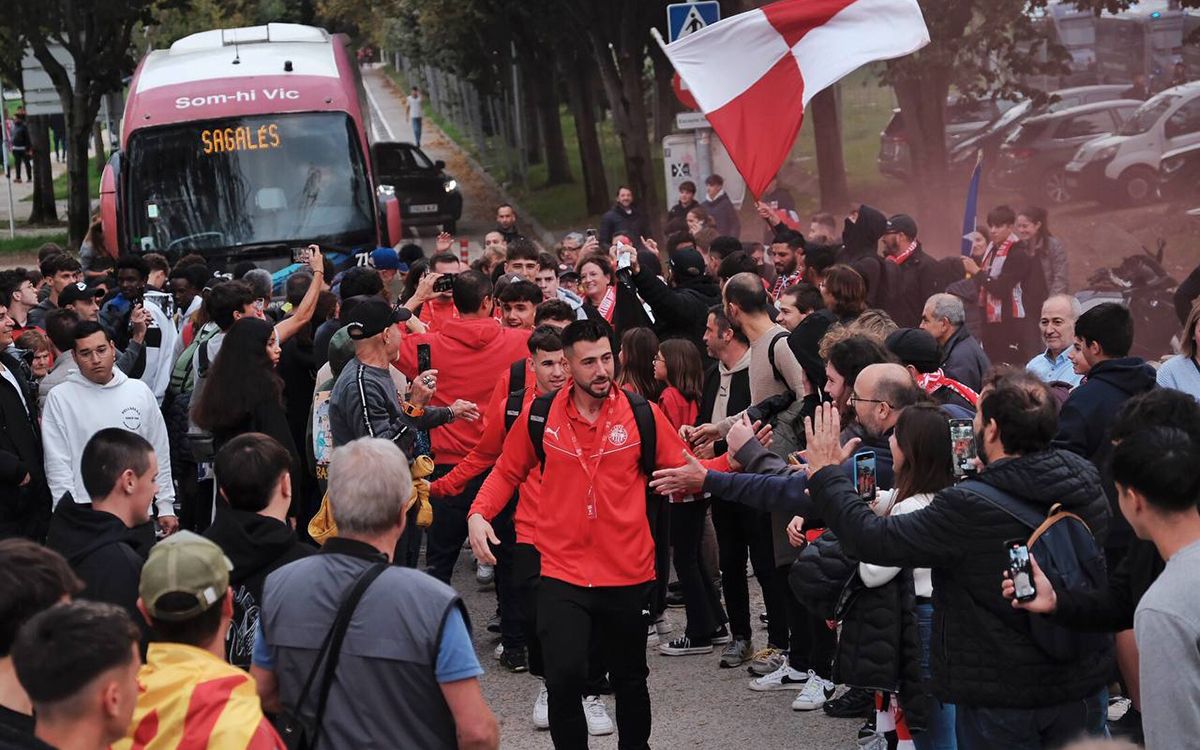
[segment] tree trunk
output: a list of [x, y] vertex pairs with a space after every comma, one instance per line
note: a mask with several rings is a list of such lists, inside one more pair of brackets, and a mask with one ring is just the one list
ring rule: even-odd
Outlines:
[[89, 140], [92, 135], [92, 127], [95, 117], [95, 107], [89, 107], [85, 97], [74, 94], [74, 106], [68, 113], [66, 127], [68, 175], [68, 235], [71, 246], [77, 247], [81, 244], [89, 225], [91, 208], [88, 179], [88, 160]]
[[533, 62], [525, 58], [520, 65], [521, 77], [521, 108], [522, 128], [525, 134], [525, 146], [527, 163], [531, 165], [542, 163], [542, 137], [539, 114], [536, 98], [536, 91], [538, 84], [535, 80], [538, 76], [530, 67]]
[[573, 182], [564, 140], [560, 116], [556, 69], [552, 61], [543, 61], [546, 66], [543, 74], [535, 77], [535, 86], [534, 91], [544, 144], [547, 167], [547, 186]]
[[820, 205], [823, 210], [840, 214], [848, 205], [849, 197], [843, 149], [838, 88], [836, 84], [816, 94], [810, 101], [820, 194]]
[[96, 167], [95, 171], [99, 174], [103, 172], [104, 167], [106, 163], [106, 153], [101, 122], [97, 119], [93, 126], [92, 136], [94, 155]]
[[33, 184], [32, 207], [28, 223], [34, 225], [46, 225], [59, 223], [54, 195], [50, 143], [48, 133], [48, 116], [32, 116], [27, 119], [32, 152]]
[[911, 78], [896, 82], [893, 87], [900, 107], [904, 115], [904, 124], [910, 151], [910, 174], [908, 185], [915, 191], [916, 213], [926, 221], [931, 234], [941, 235], [948, 220], [958, 221], [954, 214], [958, 207], [957, 203], [946, 198], [959, 193], [948, 184], [947, 167], [947, 150], [945, 142], [945, 103], [949, 90], [949, 72], [928, 69], [918, 78]]
[[650, 45], [651, 55], [654, 65], [654, 142], [659, 145], [664, 138], [674, 132], [674, 114], [683, 110], [672, 89], [673, 67], [670, 62], [656, 45]]
[[572, 112], [579, 151], [587, 210], [589, 214], [601, 214], [607, 210], [610, 198], [597, 129], [596, 107], [593, 97], [590, 60], [576, 60], [569, 63], [569, 104]]
[[620, 139], [625, 163], [627, 185], [633, 192], [639, 208], [646, 217], [652, 233], [657, 236], [661, 231], [663, 209], [659, 201], [649, 143], [648, 119], [645, 109], [645, 94], [642, 76], [644, 57], [640, 46], [634, 51], [620, 49], [615, 51], [617, 60], [613, 59], [613, 51], [599, 37], [594, 37], [592, 45], [606, 94], [612, 111], [614, 127]]

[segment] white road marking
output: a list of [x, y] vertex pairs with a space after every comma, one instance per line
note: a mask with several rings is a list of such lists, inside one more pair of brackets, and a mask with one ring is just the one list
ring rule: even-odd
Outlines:
[[364, 79], [364, 89], [375, 117], [382, 126], [386, 133], [389, 141], [395, 141], [397, 140], [388, 122], [384, 117], [375, 97], [372, 92], [370, 82]]

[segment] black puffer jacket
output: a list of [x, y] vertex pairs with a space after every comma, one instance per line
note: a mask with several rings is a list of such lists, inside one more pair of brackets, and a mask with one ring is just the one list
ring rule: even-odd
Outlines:
[[858, 561], [848, 556], [833, 531], [827, 530], [801, 551], [789, 574], [789, 583], [796, 598], [821, 618], [837, 620], [841, 626], [833, 667], [833, 681], [848, 686], [899, 694], [910, 728], [923, 729], [928, 707], [920, 675], [920, 643], [915, 616], [915, 593], [911, 570], [904, 570], [885, 585], [875, 588], [866, 588], [858, 574]]
[[[1029, 633], [1029, 614], [1016, 609], [1001, 596], [1000, 581], [1007, 564], [1005, 540], [1028, 537], [1030, 530], [979, 496], [953, 486], [937, 494], [931, 505], [920, 512], [880, 519], [859, 499], [850, 480], [836, 467], [826, 467], [811, 478], [808, 485], [816, 512], [838, 535], [848, 554], [873, 564], [932, 568], [935, 612], [932, 643], [933, 693], [944, 701], [971, 706], [1026, 709], [1054, 705], [1096, 694], [1105, 684], [1111, 664], [1111, 647], [1073, 662], [1055, 662], [1036, 646]], [[1110, 514], [1097, 471], [1090, 462], [1066, 451], [1045, 451], [995, 462], [979, 475], [982, 481], [1049, 509], [1054, 502], [1079, 515], [1103, 545]]]

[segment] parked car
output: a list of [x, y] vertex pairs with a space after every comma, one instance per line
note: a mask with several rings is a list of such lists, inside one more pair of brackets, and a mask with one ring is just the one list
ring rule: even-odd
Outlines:
[[1159, 189], [1162, 197], [1169, 200], [1194, 200], [1200, 192], [1200, 143], [1166, 152], [1160, 161], [1159, 172]]
[[1064, 168], [1081, 145], [1091, 140], [1116, 132], [1143, 102], [1136, 100], [1115, 100], [1077, 106], [1027, 118], [1008, 136], [1000, 147], [992, 175], [992, 182], [1001, 188], [1019, 191], [1030, 200], [1055, 204], [1067, 203], [1073, 197], [1067, 185]]
[[371, 149], [375, 169], [378, 195], [385, 196], [395, 195], [400, 204], [403, 226], [421, 226], [440, 225], [442, 230], [453, 234], [462, 212], [462, 196], [456, 180], [444, 172], [445, 163], [441, 160], [431, 160], [417, 145], [401, 142], [376, 142]]
[[969, 172], [974, 166], [981, 151], [983, 155], [984, 173], [989, 176], [989, 184], [994, 184], [992, 172], [1002, 143], [1028, 118], [1044, 114], [1053, 113], [1085, 104], [1115, 100], [1128, 88], [1126, 84], [1071, 87], [1048, 92], [1036, 98], [1027, 98], [1017, 103], [980, 131], [961, 141], [950, 151], [949, 158], [951, 172]]
[[1137, 205], [1152, 200], [1158, 195], [1159, 163], [1165, 153], [1200, 142], [1200, 80], [1167, 89], [1151, 98], [1135, 111], [1116, 134], [1096, 139], [1081, 146], [1065, 169], [1068, 189], [1085, 196], [1112, 203]]
[[[996, 99], [969, 101], [963, 97], [947, 101], [946, 114], [946, 148], [950, 149], [961, 140], [980, 130], [1014, 105], [1011, 101]], [[880, 149], [877, 161], [881, 173], [901, 179], [907, 175], [910, 163], [908, 137], [902, 110], [896, 108], [880, 136]]]

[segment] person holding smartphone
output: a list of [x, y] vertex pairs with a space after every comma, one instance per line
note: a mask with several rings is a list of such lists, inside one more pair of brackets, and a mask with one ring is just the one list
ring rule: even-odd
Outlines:
[[[811, 510], [835, 532], [847, 553], [871, 564], [932, 569], [936, 586], [932, 592], [936, 614], [932, 630], [932, 692], [938, 699], [955, 705], [955, 725], [958, 749], [975, 750], [998, 747], [997, 736], [1005, 747], [1055, 747], [1084, 735], [1101, 736], [1105, 728], [1107, 684], [1113, 662], [1109, 644], [1071, 659], [1052, 658], [1032, 638], [1028, 613], [1012, 608], [995, 583], [1010, 564], [1006, 541], [1028, 537], [1030, 530], [996, 502], [964, 486], [950, 486], [936, 493], [928, 506], [918, 512], [880, 518], [863, 502], [838, 466], [856, 447], [841, 443], [837, 410], [822, 406], [806, 429]], [[982, 469], [978, 480], [1003, 496], [1048, 510], [1056, 504], [1079, 516], [1102, 544], [1108, 532], [1109, 514], [1099, 475], [1092, 463], [1070, 452], [1049, 447], [1057, 426], [1055, 402], [1046, 385], [1030, 373], [1019, 371], [996, 376], [985, 383], [974, 425]]]

